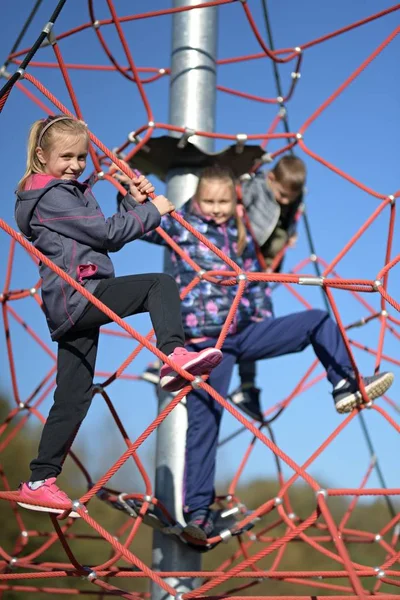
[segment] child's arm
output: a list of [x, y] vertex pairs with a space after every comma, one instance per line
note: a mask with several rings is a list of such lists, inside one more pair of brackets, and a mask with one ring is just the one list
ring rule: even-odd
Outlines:
[[278, 222], [280, 214], [280, 208], [271, 191], [266, 184], [264, 172], [259, 172], [249, 180], [244, 182], [242, 188], [243, 204], [246, 210], [255, 239], [260, 247], [264, 245], [271, 235], [275, 228]]
[[107, 219], [103, 215], [95, 199], [90, 193], [85, 195], [77, 185], [66, 182], [61, 182], [46, 191], [39, 201], [35, 213], [38, 220], [38, 224], [95, 249], [109, 251], [116, 251], [122, 248], [125, 244], [138, 238], [159, 226], [162, 215], [172, 211], [175, 207], [165, 198], [160, 196], [153, 202], [148, 202], [141, 204], [134, 201], [129, 204], [126, 211], [118, 213]]
[[[142, 176], [136, 179], [131, 180], [125, 175], [116, 174], [115, 176], [124, 186], [128, 191], [119, 204], [119, 210], [125, 213], [131, 206], [143, 203], [147, 198], [147, 194], [154, 192], [154, 187]], [[170, 218], [166, 215], [161, 218], [160, 226], [172, 237], [179, 238], [183, 229], [178, 222]], [[159, 245], [168, 245], [166, 241], [154, 230], [145, 234], [142, 239], [147, 242]], [[156, 198], [153, 202], [154, 204], [157, 200]]]

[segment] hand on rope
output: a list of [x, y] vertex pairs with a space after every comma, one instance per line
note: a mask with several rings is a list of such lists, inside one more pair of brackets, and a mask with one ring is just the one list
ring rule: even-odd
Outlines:
[[155, 196], [154, 193], [155, 188], [142, 174], [132, 179], [123, 173], [117, 171], [113, 176], [124, 185], [129, 187], [129, 191], [136, 202], [143, 203], [150, 197], [152, 202], [156, 207], [160, 213], [161, 216], [168, 214], [175, 210], [175, 206], [163, 195], [159, 195]]

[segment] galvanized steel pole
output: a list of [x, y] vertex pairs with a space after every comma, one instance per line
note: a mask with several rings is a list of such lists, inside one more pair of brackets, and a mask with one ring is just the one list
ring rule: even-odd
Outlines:
[[[195, 130], [213, 131], [215, 119], [216, 87], [217, 7], [204, 8], [173, 14], [170, 97], [170, 124]], [[179, 522], [183, 523], [182, 509], [184, 464], [187, 421], [186, 408], [180, 404], [159, 427], [157, 433], [155, 496], [163, 502], [170, 512]], [[153, 545], [153, 569], [161, 571], [196, 571], [201, 569], [201, 554], [189, 548], [173, 537], [155, 531]], [[178, 208], [191, 197], [196, 187], [197, 179], [194, 169], [175, 169], [168, 174], [167, 187], [167, 196]], [[180, 593], [188, 592], [198, 586], [199, 581], [195, 579], [185, 579], [167, 578], [168, 583]], [[208, 152], [213, 150], [213, 139], [195, 136], [189, 139], [199, 147]], [[152, 584], [152, 600], [166, 600], [170, 596], [157, 585]], [[162, 392], [159, 397], [159, 412], [171, 401], [171, 395]], [[198, 4], [198, 0], [174, 0], [174, 7], [191, 6]], [[168, 272], [168, 255], [164, 264]], [[182, 135], [171, 133], [175, 138]]]

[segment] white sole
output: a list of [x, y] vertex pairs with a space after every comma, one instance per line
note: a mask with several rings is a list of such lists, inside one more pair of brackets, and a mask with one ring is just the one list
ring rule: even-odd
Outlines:
[[[60, 509], [56, 509], [43, 507], [36, 505], [28, 504], [21, 502], [17, 502], [18, 505], [26, 509], [34, 511], [41, 512], [51, 513], [59, 515], [63, 514], [65, 511]], [[71, 511], [68, 516], [74, 518], [80, 518], [80, 515], [76, 512], [75, 511]]]
[[141, 379], [145, 381], [153, 384], [157, 386], [160, 381], [160, 377], [159, 376], [155, 374], [145, 373], [146, 374], [142, 374]]
[[[216, 348], [210, 348], [202, 354], [201, 359], [197, 357], [185, 365], [184, 370], [194, 375], [198, 375], [201, 373], [196, 373], [196, 368], [201, 362], [203, 365], [202, 374], [203, 374], [217, 366], [222, 361], [222, 354], [216, 354]], [[183, 380], [185, 384], [189, 384], [189, 381], [185, 380], [175, 371], [172, 371], [160, 379], [160, 387], [166, 391], [177, 391], [175, 388], [180, 385]], [[208, 363], [206, 361], [208, 356], [212, 356], [215, 358]], [[169, 385], [174, 381], [174, 389], [169, 389]], [[191, 370], [195, 371], [193, 374]]]
[[[372, 401], [381, 396], [390, 388], [394, 380], [394, 375], [391, 373], [386, 373], [380, 378], [366, 386], [365, 389], [370, 401]], [[337, 412], [343, 413], [351, 412], [354, 408], [363, 404], [364, 403], [361, 392], [359, 391], [350, 394], [341, 400], [335, 405]]]

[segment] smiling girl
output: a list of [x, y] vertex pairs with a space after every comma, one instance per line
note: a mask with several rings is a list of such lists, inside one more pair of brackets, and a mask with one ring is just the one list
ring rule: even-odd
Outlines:
[[[78, 181], [86, 166], [89, 138], [85, 123], [63, 114], [34, 122], [29, 135], [27, 169], [18, 186], [15, 216], [20, 230], [47, 258], [122, 318], [142, 312], [149, 312], [156, 335], [158, 348], [179, 366], [194, 375], [206, 374], [221, 361], [222, 353], [212, 347], [198, 353], [185, 350], [178, 288], [173, 278], [164, 274], [146, 274], [115, 277], [113, 265], [108, 253], [118, 251], [125, 245], [157, 227], [162, 217], [173, 210], [174, 206], [163, 195], [147, 201], [154, 188], [143, 176], [133, 180], [136, 200], [128, 193], [125, 197], [118, 213], [106, 219], [87, 184]], [[100, 327], [111, 320], [107, 316], [45, 264], [40, 263], [43, 305], [52, 339], [58, 343], [57, 380], [54, 402], [43, 430], [37, 458], [32, 461], [30, 481], [20, 485], [19, 505], [33, 510], [63, 513], [63, 509], [45, 507], [41, 504], [64, 504], [72, 501], [55, 484], [68, 450], [90, 406]], [[166, 363], [161, 370], [161, 387], [168, 391], [178, 391], [187, 382]], [[72, 511], [71, 516], [80, 516]]]

